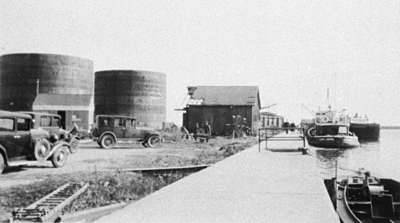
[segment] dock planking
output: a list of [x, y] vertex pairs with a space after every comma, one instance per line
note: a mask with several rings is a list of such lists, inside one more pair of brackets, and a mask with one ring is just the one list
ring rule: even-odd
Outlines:
[[[340, 222], [331, 203], [323, 183], [323, 179], [316, 168], [314, 158], [300, 153], [281, 153], [262, 150], [258, 152], [258, 146], [254, 146], [206, 169], [191, 175], [115, 212], [98, 220], [97, 222], [305, 222], [309, 223], [332, 222]], [[274, 149], [279, 148], [279, 143], [274, 142]]]

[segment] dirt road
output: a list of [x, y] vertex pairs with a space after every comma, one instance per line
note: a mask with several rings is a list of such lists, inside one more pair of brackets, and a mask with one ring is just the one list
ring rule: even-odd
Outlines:
[[[88, 143], [81, 143], [77, 153], [70, 154], [67, 164], [61, 168], [53, 168], [51, 162], [23, 161], [14, 162], [10, 166], [0, 177], [0, 188], [13, 186], [21, 184], [28, 184], [34, 181], [38, 181], [49, 177], [56, 174], [64, 174], [76, 172], [90, 172], [106, 170], [114, 171], [118, 169], [127, 168], [134, 168], [160, 166], [183, 165], [192, 164], [198, 153], [202, 152], [203, 149], [188, 145], [164, 144], [158, 148], [145, 148], [139, 144], [122, 144], [112, 149], [101, 149], [96, 143], [90, 142]], [[169, 160], [165, 164], [163, 160]]]

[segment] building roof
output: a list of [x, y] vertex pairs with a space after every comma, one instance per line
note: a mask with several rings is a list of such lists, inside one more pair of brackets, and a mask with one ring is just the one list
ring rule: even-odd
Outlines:
[[266, 116], [279, 117], [284, 117], [282, 116], [272, 112], [264, 111], [265, 112], [260, 112], [261, 117], [262, 116]]
[[252, 105], [250, 106], [256, 105], [260, 108], [260, 103], [259, 90], [258, 86], [192, 86], [188, 88], [188, 92], [191, 97], [188, 102], [188, 105]]
[[111, 115], [103, 114], [101, 115], [96, 115], [96, 119], [98, 117], [104, 117], [119, 118], [127, 118], [136, 120], [137, 119], [132, 116], [120, 115]]
[[3, 117], [10, 117], [25, 118], [31, 118], [31, 116], [29, 116], [29, 115], [17, 112], [6, 111], [4, 110], [0, 110], [0, 116]]
[[89, 108], [90, 103], [91, 99], [91, 95], [69, 94], [39, 94], [35, 99], [33, 103], [33, 110], [54, 110], [52, 109], [59, 110], [88, 110]]

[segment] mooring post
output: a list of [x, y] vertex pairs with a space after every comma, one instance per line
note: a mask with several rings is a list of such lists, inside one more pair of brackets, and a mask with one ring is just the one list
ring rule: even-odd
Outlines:
[[265, 149], [268, 150], [267, 144], [268, 136], [268, 129], [266, 129], [265, 134], [265, 142], [266, 146], [265, 144]]
[[261, 142], [261, 137], [260, 139], [261, 135], [261, 131], [260, 133], [261, 129], [258, 129], [258, 142], [259, 140], [258, 145], [258, 149], [260, 153], [261, 149], [260, 147], [262, 146], [260, 146]]

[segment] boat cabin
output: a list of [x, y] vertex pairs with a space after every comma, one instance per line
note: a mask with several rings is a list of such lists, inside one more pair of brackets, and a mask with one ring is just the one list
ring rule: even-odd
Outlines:
[[[372, 220], [372, 222], [381, 222], [382, 220], [393, 220], [390, 222], [400, 222], [400, 184], [396, 181], [389, 179], [385, 179], [355, 177], [348, 178], [348, 183], [345, 192], [345, 200], [347, 208], [350, 209], [354, 219], [360, 220], [363, 222], [368, 222]], [[389, 221], [382, 221], [387, 222]]]
[[349, 125], [350, 121], [349, 117], [346, 115], [340, 112], [339, 113], [334, 110], [328, 110], [324, 111], [320, 111], [316, 112], [315, 117], [315, 124], [323, 124], [327, 123], [334, 124], [338, 124]]
[[326, 124], [316, 125], [316, 135], [349, 135], [349, 127], [346, 125], [338, 125]]

